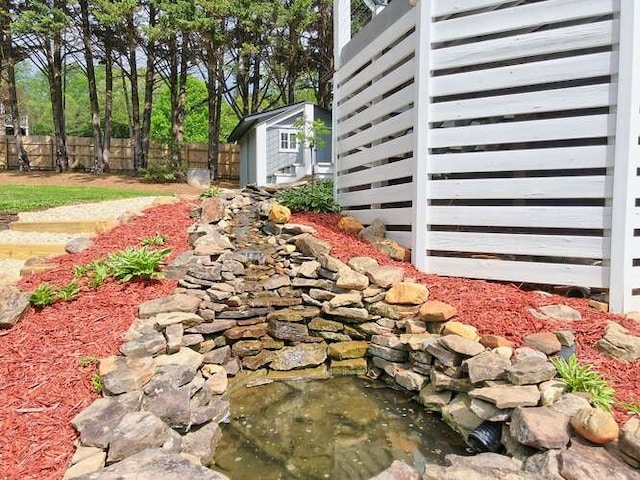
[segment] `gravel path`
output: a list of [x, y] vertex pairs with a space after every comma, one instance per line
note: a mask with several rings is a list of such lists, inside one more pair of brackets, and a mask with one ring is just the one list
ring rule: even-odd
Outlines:
[[[137, 213], [159, 202], [171, 202], [173, 197], [140, 197], [91, 203], [63, 206], [41, 211], [19, 213], [19, 220], [29, 222], [85, 220], [92, 221], [115, 221], [125, 214]], [[0, 234], [0, 243], [48, 243], [65, 244], [73, 238], [85, 236], [90, 234], [73, 234], [51, 233], [22, 232], [7, 230], [2, 230]], [[19, 278], [19, 273], [26, 260], [6, 259], [0, 258], [0, 284], [12, 282]]]

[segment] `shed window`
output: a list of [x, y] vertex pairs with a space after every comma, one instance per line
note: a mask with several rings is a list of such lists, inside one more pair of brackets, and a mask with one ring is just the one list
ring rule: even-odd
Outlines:
[[294, 130], [279, 130], [280, 145], [279, 152], [298, 152], [297, 136], [297, 132]]

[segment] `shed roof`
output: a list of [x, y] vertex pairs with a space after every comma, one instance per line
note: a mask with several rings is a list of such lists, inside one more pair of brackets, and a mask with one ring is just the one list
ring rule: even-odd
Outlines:
[[[289, 105], [244, 116], [238, 123], [227, 138], [228, 142], [231, 143], [237, 141], [241, 138], [255, 125], [266, 121], [280, 114], [288, 111], [297, 109], [302, 105], [311, 103], [303, 101]], [[314, 108], [322, 108], [315, 105], [314, 105]]]

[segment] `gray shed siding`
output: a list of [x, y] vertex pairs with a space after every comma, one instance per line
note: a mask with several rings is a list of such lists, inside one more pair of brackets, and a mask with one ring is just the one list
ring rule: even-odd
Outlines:
[[299, 114], [288, 118], [283, 121], [268, 127], [266, 135], [267, 143], [266, 150], [267, 172], [275, 172], [282, 168], [292, 165], [297, 162], [300, 163], [303, 161], [303, 153], [300, 147], [297, 152], [279, 152], [279, 129], [294, 129], [294, 122], [303, 115]]

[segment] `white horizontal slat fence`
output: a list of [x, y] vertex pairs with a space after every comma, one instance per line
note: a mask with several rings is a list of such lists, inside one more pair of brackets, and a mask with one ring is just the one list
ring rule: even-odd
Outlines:
[[[411, 248], [413, 261], [422, 270], [443, 275], [608, 289], [612, 311], [640, 310], [640, 87], [640, 1], [624, 0], [394, 0], [353, 38], [337, 35], [334, 113], [335, 177], [337, 199], [346, 213], [354, 215], [367, 225], [379, 217], [389, 228], [388, 236]], [[340, 25], [344, 0], [335, 0], [336, 25]]]

